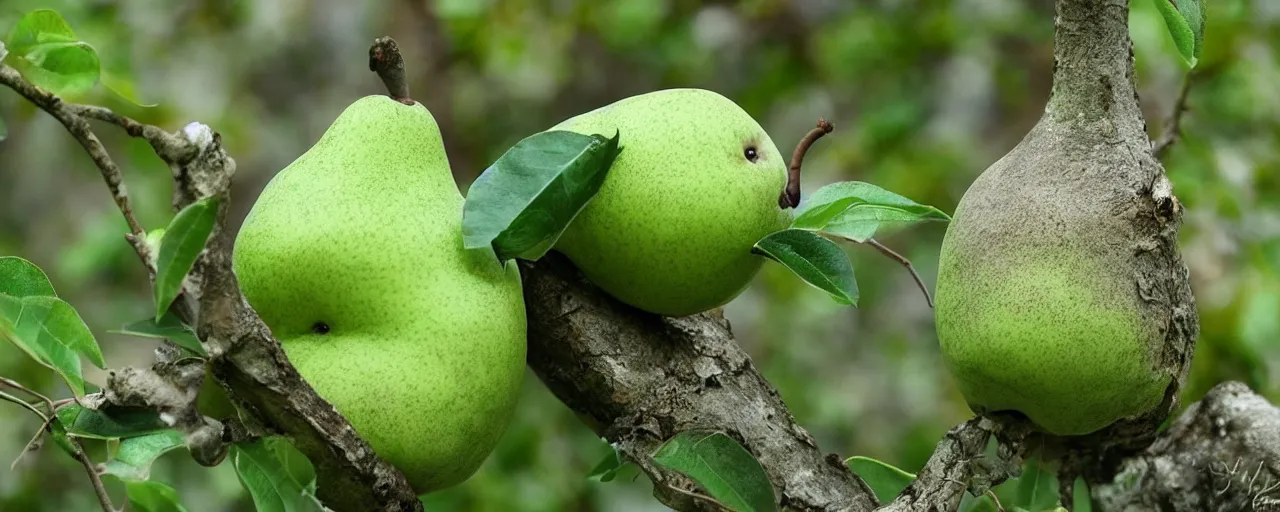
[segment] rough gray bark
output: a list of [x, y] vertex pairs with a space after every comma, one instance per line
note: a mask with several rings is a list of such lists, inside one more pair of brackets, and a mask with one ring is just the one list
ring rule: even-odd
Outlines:
[[1123, 462], [1119, 473], [1111, 483], [1094, 487], [1091, 494], [1104, 511], [1133, 512], [1158, 510], [1172, 512], [1236, 512], [1241, 511], [1280, 512], [1280, 410], [1239, 382], [1227, 382], [1214, 387], [1203, 400], [1192, 405], [1158, 440], [1142, 453]]
[[824, 454], [804, 429], [797, 424], [777, 393], [734, 340], [727, 321], [715, 311], [677, 319], [648, 314], [622, 304], [585, 282], [566, 259], [553, 252], [538, 263], [522, 267], [529, 321], [529, 365], [560, 400], [577, 412], [587, 425], [615, 445], [619, 452], [642, 468], [655, 483], [655, 496], [667, 505], [680, 510], [706, 509], [706, 504], [667, 487], [693, 489], [688, 480], [656, 466], [649, 456], [667, 439], [685, 430], [708, 429], [723, 431], [740, 442], [763, 464], [783, 507], [792, 510], [872, 510], [877, 505], [871, 491], [833, 454]]

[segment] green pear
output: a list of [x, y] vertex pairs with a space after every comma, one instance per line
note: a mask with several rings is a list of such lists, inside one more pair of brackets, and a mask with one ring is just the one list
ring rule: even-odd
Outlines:
[[254, 205], [237, 237], [233, 262], [243, 293], [282, 344], [287, 356], [307, 382], [343, 414], [377, 454], [400, 469], [420, 494], [440, 489], [465, 481], [490, 453], [511, 418], [523, 377], [526, 351], [526, 318], [517, 266], [503, 266], [489, 255], [463, 249], [461, 231], [462, 197], [454, 181], [435, 119], [421, 104], [406, 105], [384, 96], [369, 96], [349, 106], [313, 147], [273, 178]]
[[684, 316], [724, 305], [743, 291], [765, 260], [750, 251], [758, 240], [789, 225], [790, 214], [778, 207], [778, 198], [786, 184], [786, 162], [762, 127], [736, 103], [714, 92], [695, 89], [670, 89], [631, 97], [567, 120], [552, 128], [585, 134], [620, 135], [622, 148], [600, 190], [563, 233], [555, 248], [570, 258], [593, 283], [623, 302], [643, 310], [669, 316]]

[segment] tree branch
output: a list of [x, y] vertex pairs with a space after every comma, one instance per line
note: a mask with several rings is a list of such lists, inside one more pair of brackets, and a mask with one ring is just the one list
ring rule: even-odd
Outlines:
[[913, 483], [892, 502], [880, 510], [890, 512], [956, 510], [964, 496], [965, 491], [972, 489], [972, 494], [980, 496], [992, 487], [1006, 480], [1017, 468], [1019, 459], [1011, 455], [1008, 461], [988, 461], [983, 455], [989, 439], [999, 426], [995, 423], [982, 417], [976, 417], [949, 430], [938, 444], [934, 452]]
[[[874, 239], [868, 239], [864, 243], [873, 247], [886, 256], [904, 266], [910, 273], [919, 288], [924, 295], [927, 303], [930, 308], [934, 308], [934, 302], [926, 285], [914, 268], [910, 260], [890, 249]], [[851, 238], [847, 240], [853, 241]]]
[[1181, 417], [1145, 451], [1125, 461], [1113, 483], [1093, 487], [1092, 494], [1103, 510], [1122, 512], [1161, 510], [1173, 512], [1221, 512], [1251, 510], [1262, 512], [1280, 510], [1280, 410], [1239, 382], [1225, 382], [1215, 387], [1199, 402], [1190, 406]]
[[537, 263], [522, 263], [529, 328], [529, 365], [551, 391], [600, 435], [616, 445], [618, 451], [641, 468], [655, 483], [655, 495], [660, 501], [678, 510], [707, 510], [705, 504], [665, 489], [669, 485], [692, 488], [686, 478], [655, 465], [651, 456], [662, 443], [679, 432], [695, 429], [721, 430], [739, 441], [760, 461], [787, 510], [872, 510], [876, 504], [872, 493], [836, 456], [823, 453], [807, 432], [794, 419], [777, 392], [758, 371], [733, 338], [727, 323], [716, 311], [682, 318], [662, 317], [627, 307], [586, 282], [569, 262], [557, 253], [550, 253]]

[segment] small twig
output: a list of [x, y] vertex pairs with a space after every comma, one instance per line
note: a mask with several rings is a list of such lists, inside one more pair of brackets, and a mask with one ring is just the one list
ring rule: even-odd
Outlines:
[[94, 464], [85, 452], [79, 441], [73, 437], [68, 436], [68, 440], [72, 447], [76, 459], [82, 464], [86, 471], [94, 488], [95, 493], [104, 512], [117, 512], [113, 506], [109, 496]]
[[[122, 173], [81, 114], [92, 111], [96, 115], [105, 115], [100, 110], [66, 103], [53, 94], [30, 83], [21, 77], [20, 73], [8, 65], [0, 64], [0, 83], [12, 89], [62, 123], [67, 130], [89, 154], [99, 169], [115, 202], [125, 218], [131, 234], [139, 241], [145, 240], [145, 232], [134, 215], [126, 189], [122, 182]], [[134, 242], [134, 249], [141, 255], [148, 254], [145, 245], [140, 242]]]
[[[7, 394], [0, 392], [0, 397], [23, 405], [42, 418], [43, 422], [42, 426], [33, 439], [24, 447], [23, 454], [27, 453], [32, 445], [39, 439], [53, 421], [57, 421], [55, 405], [49, 398], [22, 385], [8, 378], [0, 377], [0, 383], [27, 393], [41, 399], [50, 409], [51, 416], [46, 416], [29, 403]], [[105, 512], [116, 512], [93, 463], [85, 453], [81, 444], [74, 438], [68, 436], [68, 441], [72, 445], [75, 458], [84, 466], [94, 487], [97, 497]], [[18, 459], [12, 464], [16, 466]]]
[[868, 239], [864, 242], [859, 242], [854, 239], [846, 237], [839, 237], [850, 242], [861, 243], [872, 246], [884, 255], [896, 261], [904, 266], [909, 272], [924, 295], [927, 303], [930, 308], [934, 308], [934, 303], [930, 293], [926, 285], [915, 269], [910, 260], [903, 256], [888, 248], [874, 239]]
[[698, 500], [706, 502], [722, 510], [732, 512], [732, 509], [712, 497], [694, 491], [686, 490], [674, 485], [667, 483], [665, 487], [680, 494], [682, 494]]
[[56, 410], [54, 403], [46, 396], [40, 393], [30, 389], [23, 385], [11, 379], [0, 377], [0, 383], [39, 399], [48, 406], [50, 410], [50, 414], [55, 414]]
[[369, 51], [369, 69], [377, 74], [382, 80], [390, 96], [397, 101], [412, 106], [415, 102], [410, 96], [405, 73], [404, 59], [399, 51], [398, 46], [392, 38], [383, 36], [376, 39]]
[[1167, 151], [1180, 137], [1181, 123], [1182, 118], [1187, 109], [1187, 100], [1191, 86], [1196, 76], [1194, 72], [1188, 72], [1184, 76], [1172, 109], [1162, 126], [1161, 136], [1152, 144], [1152, 154], [1157, 159], [1161, 159]]
[[39, 416], [42, 420], [46, 422], [48, 421], [48, 417], [32, 404], [19, 398], [4, 392], [0, 391], [0, 399], [20, 405]]
[[788, 171], [786, 187], [778, 200], [779, 207], [784, 209], [798, 206], [801, 198], [800, 183], [800, 175], [802, 162], [809, 148], [820, 138], [834, 129], [833, 125], [824, 118], [819, 118], [816, 127], [806, 134], [797, 145], [793, 153]]

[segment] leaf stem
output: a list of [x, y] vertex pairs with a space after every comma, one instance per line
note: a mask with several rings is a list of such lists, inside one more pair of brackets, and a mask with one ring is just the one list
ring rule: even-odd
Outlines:
[[369, 70], [377, 73], [382, 80], [390, 96], [397, 101], [409, 105], [416, 103], [410, 96], [406, 78], [404, 61], [396, 43], [392, 38], [383, 36], [376, 39], [369, 50]]
[[55, 414], [56, 410], [53, 402], [46, 396], [40, 393], [30, 389], [23, 385], [11, 379], [0, 376], [0, 384], [2, 384], [25, 393], [39, 399], [47, 405], [50, 410], [50, 414]]
[[710, 504], [721, 510], [732, 512], [732, 509], [710, 496], [705, 495], [697, 492], [684, 489], [672, 484], [668, 483], [664, 485], [670, 490]]
[[[926, 299], [927, 304], [931, 309], [935, 306], [930, 293], [926, 285], [918, 274], [910, 260], [885, 246], [879, 242], [872, 238], [860, 243], [872, 246], [884, 255], [896, 261], [904, 266], [908, 270]], [[858, 241], [847, 237], [839, 237], [848, 241], [858, 243]]]
[[834, 129], [833, 125], [824, 118], [819, 118], [816, 127], [812, 129], [803, 137], [794, 150], [788, 170], [786, 187], [778, 200], [779, 207], [783, 209], [795, 207], [799, 205], [801, 197], [800, 184], [800, 175], [802, 162], [810, 147], [820, 138]]

